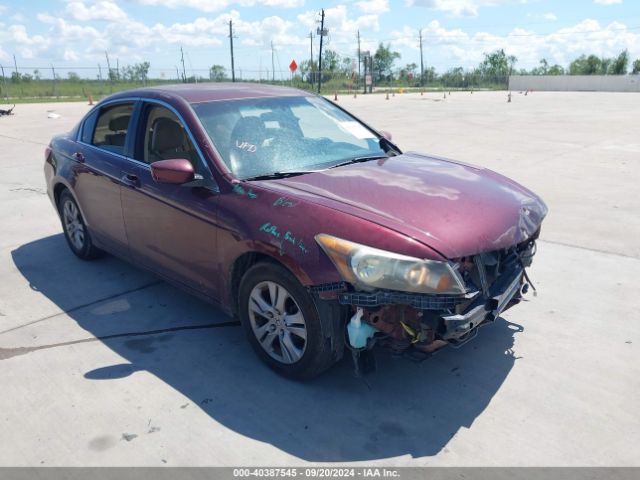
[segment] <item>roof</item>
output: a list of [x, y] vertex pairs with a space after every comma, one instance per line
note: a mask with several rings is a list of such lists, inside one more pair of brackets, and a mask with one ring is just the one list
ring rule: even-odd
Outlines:
[[230, 100], [248, 98], [255, 98], [281, 96], [305, 96], [312, 95], [311, 93], [303, 90], [287, 87], [282, 87], [264, 84], [239, 82], [240, 83], [215, 83], [188, 84], [180, 84], [156, 86], [135, 90], [139, 94], [163, 94], [176, 97], [180, 97], [189, 103], [195, 103], [222, 100]]

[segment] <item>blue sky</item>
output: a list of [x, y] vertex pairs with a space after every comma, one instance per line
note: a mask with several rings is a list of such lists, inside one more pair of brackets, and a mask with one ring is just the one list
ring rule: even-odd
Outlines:
[[[24, 73], [38, 67], [45, 75], [52, 63], [61, 72], [73, 70], [84, 76], [96, 76], [99, 62], [106, 69], [105, 50], [109, 52], [111, 61], [124, 65], [146, 60], [150, 61], [153, 75], [175, 76], [175, 69], [180, 63], [180, 47], [184, 48], [187, 73], [195, 71], [203, 76], [213, 63], [229, 67], [228, 20], [234, 19], [236, 68], [246, 78], [265, 77], [271, 68], [271, 44], [273, 40], [275, 69], [285, 72], [291, 60], [301, 61], [309, 58], [309, 31], [315, 31], [320, 9], [324, 7], [329, 34], [327, 47], [354, 57], [357, 48], [356, 31], [360, 31], [363, 50], [373, 50], [381, 40], [402, 54], [397, 67], [413, 62], [419, 63], [418, 32], [422, 28], [425, 64], [442, 71], [455, 66], [472, 67], [482, 59], [483, 53], [502, 48], [519, 59], [518, 68], [533, 68], [541, 57], [565, 65], [584, 52], [610, 57], [627, 48], [632, 59], [640, 58], [640, 0], [580, 0], [559, 1], [537, 0], [329, 0], [322, 2], [307, 0], [47, 0], [0, 0], [0, 63], [6, 68], [13, 68], [13, 54]], [[313, 53], [317, 56], [318, 42], [315, 38]]]

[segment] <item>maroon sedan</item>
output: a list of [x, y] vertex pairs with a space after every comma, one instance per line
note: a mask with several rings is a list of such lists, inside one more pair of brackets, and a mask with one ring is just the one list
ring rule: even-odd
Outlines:
[[489, 170], [417, 153], [402, 153], [386, 133], [379, 132], [322, 97], [294, 89], [248, 84], [218, 84], [151, 88], [113, 94], [94, 107], [71, 132], [55, 137], [46, 151], [45, 173], [49, 195], [59, 215], [69, 247], [81, 259], [92, 259], [106, 251], [152, 271], [180, 287], [217, 304], [239, 318], [255, 351], [268, 365], [284, 375], [298, 378], [315, 376], [339, 360], [347, 348], [352, 351], [358, 369], [367, 366], [373, 346], [387, 347], [395, 354], [421, 359], [447, 344], [460, 345], [474, 337], [479, 328], [519, 301], [530, 285], [524, 269], [530, 265], [546, 207], [538, 196], [515, 182]]

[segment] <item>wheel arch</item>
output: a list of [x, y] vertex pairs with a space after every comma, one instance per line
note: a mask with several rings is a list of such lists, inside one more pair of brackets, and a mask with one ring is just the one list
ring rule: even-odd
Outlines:
[[281, 259], [267, 253], [256, 250], [251, 250], [239, 255], [232, 263], [230, 269], [228, 292], [229, 304], [232, 314], [236, 315], [238, 311], [238, 299], [240, 284], [243, 276], [250, 268], [259, 263], [271, 263], [279, 266], [283, 268], [293, 275], [304, 287], [310, 284], [310, 280], [306, 273], [299, 268], [293, 268]]

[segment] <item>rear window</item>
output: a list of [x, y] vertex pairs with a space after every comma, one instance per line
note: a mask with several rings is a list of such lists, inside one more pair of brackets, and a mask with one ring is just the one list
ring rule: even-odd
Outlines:
[[123, 155], [126, 143], [126, 139], [133, 110], [133, 103], [128, 103], [112, 106], [108, 106], [101, 110], [97, 120], [91, 143], [97, 147]]

